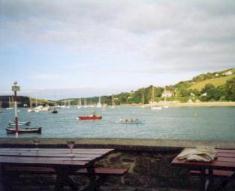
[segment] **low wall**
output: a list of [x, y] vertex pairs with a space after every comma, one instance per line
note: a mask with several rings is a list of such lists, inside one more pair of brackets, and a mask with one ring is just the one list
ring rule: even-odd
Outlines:
[[[127, 149], [147, 150], [151, 149], [160, 150], [173, 150], [182, 148], [187, 147], [193, 147], [202, 145], [211, 146], [218, 148], [235, 148], [235, 142], [217, 141], [201, 141], [179, 140], [153, 139], [121, 139], [115, 138], [117, 139], [111, 138], [36, 138], [40, 140], [40, 147], [62, 147], [66, 146], [66, 142], [69, 140], [74, 140], [77, 146], [92, 147], [102, 147], [129, 150]], [[12, 146], [33, 146], [33, 140], [37, 137], [25, 138], [18, 138], [12, 137], [10, 138], [0, 138], [0, 147]]]

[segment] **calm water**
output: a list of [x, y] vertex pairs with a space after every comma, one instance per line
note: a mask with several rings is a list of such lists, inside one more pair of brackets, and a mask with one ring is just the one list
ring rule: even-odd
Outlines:
[[[129, 107], [120, 106], [113, 109], [108, 107], [103, 109], [86, 108], [80, 109], [75, 108], [65, 109], [59, 109], [59, 114], [53, 114], [48, 112], [34, 113], [29, 113], [24, 109], [20, 109], [19, 115], [21, 121], [31, 121], [31, 126], [39, 126], [43, 127], [41, 135], [32, 134], [30, 135], [20, 135], [20, 137], [37, 136], [48, 138], [78, 137], [87, 138], [147, 138], [179, 139], [202, 140], [210, 140], [235, 141], [235, 107], [181, 108], [167, 108], [157, 111], [153, 111], [149, 108]], [[3, 110], [3, 113], [0, 113], [0, 137], [7, 137], [5, 129], [7, 127], [8, 121], [13, 119], [14, 111], [12, 110]], [[79, 115], [90, 114], [95, 111], [103, 116], [103, 119], [99, 121], [81, 121], [75, 119]], [[142, 124], [120, 124], [119, 121], [122, 118], [131, 118], [137, 118], [143, 122]]]

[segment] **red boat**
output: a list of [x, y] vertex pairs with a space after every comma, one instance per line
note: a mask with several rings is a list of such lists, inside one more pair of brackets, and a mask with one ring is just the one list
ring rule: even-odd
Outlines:
[[79, 116], [79, 119], [82, 120], [101, 120], [102, 118], [102, 116], [94, 115], [90, 115], [86, 116]]

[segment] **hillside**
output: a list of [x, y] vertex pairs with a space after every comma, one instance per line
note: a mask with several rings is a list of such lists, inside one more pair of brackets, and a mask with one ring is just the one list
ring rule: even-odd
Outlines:
[[[217, 72], [202, 74], [196, 76], [190, 80], [186, 81], [182, 81], [174, 85], [162, 87], [150, 85], [151, 86], [140, 88], [130, 92], [122, 92], [118, 94], [114, 95], [107, 95], [101, 96], [102, 104], [112, 105], [113, 104], [117, 105], [122, 104], [148, 104], [152, 102], [167, 101], [193, 102], [204, 101], [235, 101], [235, 68], [231, 68], [233, 69], [229, 69]], [[77, 105], [79, 102], [83, 105], [93, 105], [98, 103], [99, 97], [95, 96], [96, 97], [80, 98], [72, 98], [59, 100], [55, 101], [42, 99], [38, 99], [26, 97], [22, 97], [19, 101], [21, 106], [27, 105], [28, 106], [34, 106], [38, 104], [43, 105], [52, 105], [56, 104], [63, 105], [66, 103], [70, 105]], [[10, 107], [12, 102], [12, 96], [0, 96], [0, 107]]]
[[188, 88], [191, 89], [195, 89], [199, 91], [200, 91], [204, 88], [206, 84], [211, 84], [215, 86], [216, 87], [223, 85], [229, 80], [235, 77], [235, 74], [233, 74], [229, 76], [218, 77], [220, 78], [209, 79], [197, 82], [192, 82], [192, 85]]
[[[209, 73], [201, 74], [187, 81], [182, 81], [174, 85], [163, 87], [157, 87], [152, 85], [129, 92], [123, 92], [115, 95], [103, 96], [101, 97], [102, 101], [102, 104], [109, 104], [107, 105], [116, 104], [147, 104], [152, 102], [167, 101], [178, 101], [182, 102], [195, 101], [235, 101], [235, 68]], [[97, 104], [99, 97], [90, 97], [88, 98], [82, 98], [81, 100], [82, 104]], [[78, 102], [78, 98], [72, 98], [68, 100], [70, 100], [71, 105], [76, 105]], [[57, 104], [62, 104], [67, 100], [59, 100]]]

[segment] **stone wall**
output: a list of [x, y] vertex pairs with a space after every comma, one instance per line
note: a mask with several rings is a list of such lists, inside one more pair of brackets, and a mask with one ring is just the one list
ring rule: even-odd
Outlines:
[[178, 152], [169, 152], [147, 151], [117, 151], [112, 153], [102, 160], [97, 163], [96, 166], [107, 167], [123, 167], [129, 169], [127, 174], [120, 178], [116, 177], [110, 177], [106, 180], [105, 185], [119, 188], [124, 187], [139, 188], [139, 190], [153, 189], [162, 187], [165, 188], [184, 188], [190, 188], [193, 184], [197, 185], [189, 177], [188, 171], [177, 168], [172, 166], [171, 163], [172, 159], [176, 156]]

